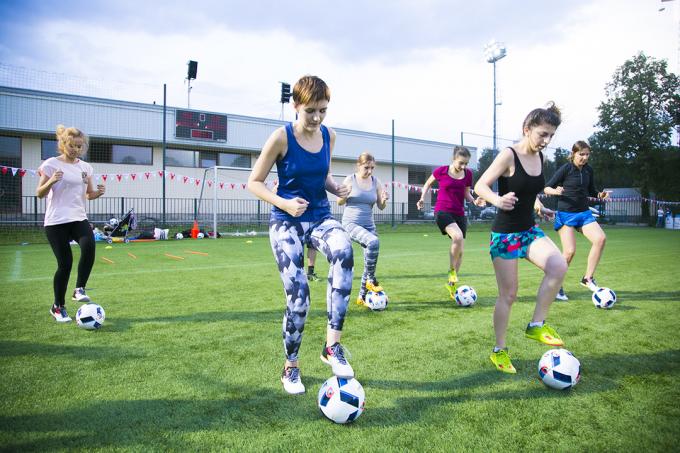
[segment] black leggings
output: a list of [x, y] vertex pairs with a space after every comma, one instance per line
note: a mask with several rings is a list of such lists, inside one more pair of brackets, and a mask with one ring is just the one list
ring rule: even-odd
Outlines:
[[78, 266], [78, 273], [76, 287], [85, 287], [94, 263], [95, 255], [95, 242], [93, 233], [88, 220], [78, 221], [45, 227], [46, 235], [57, 260], [58, 267], [53, 280], [54, 295], [55, 305], [65, 305], [65, 297], [70, 276], [73, 258], [70, 241], [75, 240], [80, 246], [81, 254]]

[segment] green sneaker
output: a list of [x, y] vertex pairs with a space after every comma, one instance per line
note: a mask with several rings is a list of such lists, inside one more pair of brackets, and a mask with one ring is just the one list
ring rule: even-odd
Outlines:
[[532, 327], [528, 326], [525, 332], [526, 337], [540, 342], [552, 346], [563, 346], [564, 342], [553, 328], [545, 323], [541, 326], [536, 326]]
[[455, 296], [457, 288], [457, 285], [458, 279], [456, 271], [452, 269], [452, 270], [449, 271], [447, 284], [445, 286], [446, 288], [449, 292], [451, 300], [455, 300]]
[[506, 373], [512, 374], [516, 374], [516, 370], [511, 362], [507, 349], [502, 349], [497, 352], [491, 352], [490, 359], [494, 364], [499, 371]]

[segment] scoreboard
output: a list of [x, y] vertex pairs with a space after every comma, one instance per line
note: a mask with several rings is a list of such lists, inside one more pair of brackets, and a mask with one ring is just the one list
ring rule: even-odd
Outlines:
[[227, 141], [227, 116], [219, 114], [176, 109], [176, 127], [175, 134], [176, 138], [213, 141]]

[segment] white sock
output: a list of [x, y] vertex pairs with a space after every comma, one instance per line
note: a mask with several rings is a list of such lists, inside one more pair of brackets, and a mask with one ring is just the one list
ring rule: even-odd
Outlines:
[[529, 323], [529, 327], [539, 327], [543, 326], [544, 322], [545, 321], [542, 321], [538, 322], [531, 322]]

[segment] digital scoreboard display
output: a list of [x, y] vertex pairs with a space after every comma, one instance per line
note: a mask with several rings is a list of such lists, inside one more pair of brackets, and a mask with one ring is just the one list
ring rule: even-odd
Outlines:
[[227, 116], [225, 115], [185, 110], [176, 110], [176, 130], [175, 134], [176, 138], [215, 141], [227, 141]]

